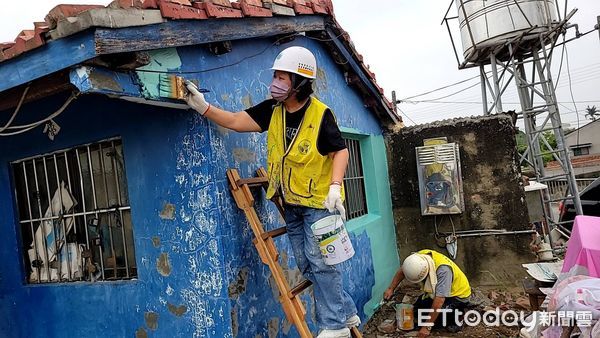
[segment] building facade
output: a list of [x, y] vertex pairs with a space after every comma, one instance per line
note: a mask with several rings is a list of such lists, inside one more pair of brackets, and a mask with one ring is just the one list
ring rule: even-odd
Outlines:
[[[162, 98], [160, 84], [166, 72], [178, 72], [209, 90], [206, 100], [229, 111], [240, 111], [268, 98], [272, 61], [282, 49], [296, 44], [310, 49], [316, 55], [319, 68], [315, 95], [333, 109], [352, 156], [345, 185], [354, 187], [346, 205], [353, 214], [347, 225], [357, 255], [343, 265], [345, 283], [364, 320], [371, 316], [398, 265], [383, 131], [394, 119], [382, 116], [384, 97], [380, 94], [364, 95], [365, 89], [376, 85], [346, 41], [339, 44], [337, 53], [313, 34], [299, 34], [281, 41], [281, 29], [299, 33], [314, 30], [313, 25], [331, 20], [330, 14], [319, 14], [317, 1], [308, 15], [291, 6], [294, 17], [246, 18], [251, 9], [224, 8], [242, 12], [243, 18], [229, 19], [175, 20], [169, 6], [159, 1], [158, 9], [119, 7], [119, 11], [161, 11], [162, 23], [114, 28], [98, 27], [47, 40], [44, 45], [0, 62], [0, 73], [6, 78], [0, 91], [1, 121], [7, 121], [19, 107], [11, 128], [0, 131], [0, 227], [2, 231], [0, 281], [0, 336], [17, 337], [111, 336], [116, 337], [278, 337], [298, 335], [282, 311], [269, 269], [262, 264], [252, 241], [252, 234], [243, 213], [237, 208], [229, 191], [225, 170], [236, 167], [245, 178], [266, 163], [266, 134], [239, 134], [218, 127], [180, 103]], [[291, 285], [301, 280], [286, 236], [276, 240]], [[257, 199], [260, 218], [269, 230], [284, 224], [275, 207], [260, 194]], [[310, 328], [316, 329], [310, 292], [303, 295]], [[219, 30], [226, 26], [229, 38], [225, 44]], [[68, 14], [82, 18], [90, 12]], [[339, 58], [350, 57], [343, 66]], [[28, 123], [35, 127], [25, 132]], [[133, 58], [135, 66], [126, 65]]]

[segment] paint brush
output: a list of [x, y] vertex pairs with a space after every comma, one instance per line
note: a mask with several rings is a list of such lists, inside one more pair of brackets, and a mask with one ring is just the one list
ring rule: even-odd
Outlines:
[[[178, 100], [184, 100], [188, 92], [186, 85], [187, 80], [182, 77], [173, 74], [163, 73], [159, 73], [159, 96], [164, 98], [168, 98]], [[202, 93], [208, 92], [208, 90], [204, 89], [197, 89]], [[190, 81], [197, 87], [198, 87], [197, 81]]]

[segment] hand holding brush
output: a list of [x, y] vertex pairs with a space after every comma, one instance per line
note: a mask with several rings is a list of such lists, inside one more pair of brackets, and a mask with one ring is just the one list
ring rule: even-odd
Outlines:
[[197, 86], [192, 82], [186, 79], [184, 82], [188, 92], [184, 98], [187, 104], [202, 115], [206, 113], [210, 107], [210, 105], [205, 99], [201, 89], [200, 91]]

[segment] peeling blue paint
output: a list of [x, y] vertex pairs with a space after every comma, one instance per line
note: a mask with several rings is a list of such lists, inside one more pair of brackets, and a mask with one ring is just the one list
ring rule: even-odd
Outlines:
[[[0, 218], [0, 229], [3, 233], [0, 252], [5, 261], [0, 267], [0, 336], [21, 337], [103, 336], [132, 336], [141, 329], [156, 337], [253, 337], [257, 334], [268, 336], [269, 328], [280, 336], [296, 336], [295, 329], [286, 322], [274, 288], [269, 285], [270, 271], [261, 262], [251, 241], [253, 236], [244, 217], [229, 194], [225, 172], [227, 168], [238, 167], [242, 176], [250, 176], [265, 163], [265, 134], [240, 134], [223, 130], [196, 114], [186, 111], [136, 104], [99, 95], [84, 95], [78, 99], [55, 121], [63, 128], [53, 143], [37, 129], [26, 134], [0, 140], [0, 215], [15, 215], [9, 161], [117, 136], [122, 136], [133, 223], [138, 280], [131, 281], [30, 286], [22, 284], [25, 278], [20, 241], [15, 220], [12, 216]], [[288, 45], [270, 46], [270, 40], [257, 39], [250, 41], [235, 41], [232, 53], [216, 56], [199, 47], [177, 48], [179, 64], [170, 65], [184, 72], [205, 71], [188, 75], [212, 91], [206, 95], [208, 101], [229, 110], [238, 111], [266, 99], [272, 74], [270, 67], [275, 56]], [[359, 96], [346, 86], [344, 77], [325, 49], [314, 41], [299, 37], [292, 43], [306, 46], [314, 51], [322, 71], [318, 88], [318, 96], [333, 109], [341, 125], [368, 135], [382, 135], [377, 121], [364, 106]], [[397, 255], [395, 245], [379, 248], [367, 231], [354, 231], [351, 236], [357, 253], [344, 267], [344, 280], [359, 309], [379, 295], [372, 295], [376, 281], [372, 251], [377, 248]], [[18, 120], [44, 117], [62, 103], [64, 95], [25, 105]], [[268, 229], [282, 225], [278, 211], [269, 201], [258, 200], [258, 213]], [[289, 276], [298, 279], [290, 246], [285, 237], [277, 240], [279, 251], [284, 254]], [[247, 271], [245, 285], [236, 297], [230, 299], [227, 289], [238, 280], [241, 270]], [[171, 272], [167, 277], [157, 271], [156, 262], [163, 253], [168, 254]], [[312, 301], [308, 293], [302, 296], [307, 306], [309, 327], [316, 331]], [[252, 149], [258, 162], [248, 161], [232, 152], [237, 148]], [[147, 312], [156, 313], [157, 325], [149, 328], [144, 317]], [[175, 206], [171, 217], [159, 217], [166, 203]], [[180, 317], [172, 313], [174, 306], [187, 308]], [[391, 221], [376, 225], [393, 229]], [[235, 66], [207, 71], [239, 61]], [[264, 48], [264, 54], [245, 59]]]

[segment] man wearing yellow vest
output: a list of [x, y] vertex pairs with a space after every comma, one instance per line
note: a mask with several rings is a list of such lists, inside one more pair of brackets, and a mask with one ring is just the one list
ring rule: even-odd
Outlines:
[[187, 83], [189, 94], [186, 100], [189, 105], [201, 114], [219, 125], [240, 132], [267, 132], [267, 167], [269, 178], [268, 199], [278, 192], [282, 194], [285, 205], [285, 218], [287, 231], [298, 267], [305, 277], [313, 283], [317, 323], [321, 331], [317, 338], [342, 338], [351, 337], [349, 328], [360, 324], [355, 304], [343, 288], [340, 267], [326, 265], [311, 229], [312, 224], [334, 212], [339, 213], [345, 220], [345, 210], [343, 204], [343, 179], [348, 161], [349, 154], [332, 111], [323, 103], [310, 95], [314, 92], [312, 85], [317, 73], [316, 58], [307, 48], [294, 46], [283, 50], [276, 58], [273, 65], [274, 74], [270, 89], [272, 98], [264, 101], [255, 106], [236, 113], [225, 111], [207, 103], [204, 97], [192, 83]]
[[461, 329], [455, 322], [455, 316], [453, 312], [443, 314], [447, 317], [443, 322], [439, 309], [461, 310], [468, 306], [471, 293], [471, 289], [467, 277], [453, 261], [444, 255], [433, 250], [422, 250], [407, 257], [384, 293], [384, 300], [390, 299], [399, 283], [405, 279], [412, 283], [422, 283], [424, 294], [414, 305], [415, 320], [419, 314], [419, 309], [428, 310], [422, 314], [432, 317], [421, 321], [427, 324], [421, 326], [418, 337], [428, 337], [434, 324], [439, 326], [445, 322], [445, 327], [453, 333]]

